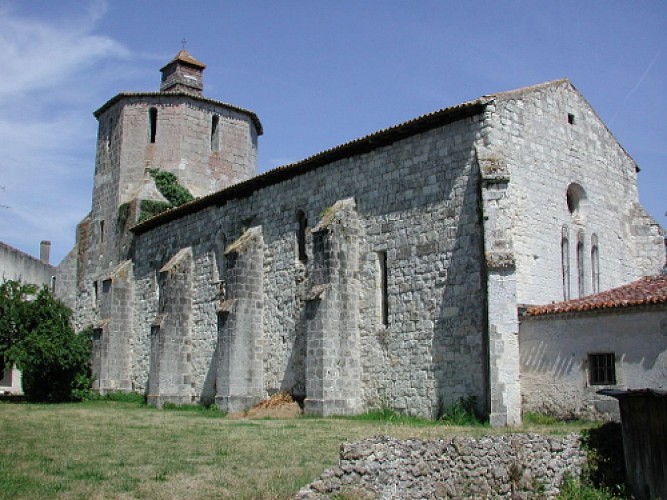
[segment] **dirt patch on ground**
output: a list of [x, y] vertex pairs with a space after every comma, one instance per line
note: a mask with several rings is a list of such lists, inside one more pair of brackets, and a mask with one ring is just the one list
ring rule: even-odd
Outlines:
[[294, 401], [290, 394], [285, 392], [280, 392], [272, 396], [268, 399], [262, 401], [249, 410], [243, 412], [229, 413], [226, 418], [235, 419], [260, 419], [264, 418], [287, 419], [297, 418], [302, 415], [302, 410], [298, 403]]

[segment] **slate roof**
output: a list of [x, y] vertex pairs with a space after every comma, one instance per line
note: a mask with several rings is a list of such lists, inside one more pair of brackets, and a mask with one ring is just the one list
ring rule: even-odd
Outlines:
[[655, 276], [648, 276], [623, 286], [577, 299], [540, 306], [532, 306], [527, 308], [524, 316], [541, 316], [586, 311], [615, 309], [654, 304], [667, 304], [667, 273]]

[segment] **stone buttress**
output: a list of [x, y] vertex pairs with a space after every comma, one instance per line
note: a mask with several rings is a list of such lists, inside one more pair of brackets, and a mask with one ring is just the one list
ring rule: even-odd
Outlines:
[[178, 252], [159, 272], [158, 278], [159, 302], [158, 314], [151, 326], [150, 353], [150, 366], [147, 402], [160, 407], [166, 402], [177, 404], [187, 404], [192, 403], [194, 392], [192, 370], [191, 371], [192, 346], [190, 330], [191, 325], [192, 305], [193, 260], [191, 248], [185, 248]]
[[313, 239], [313, 264], [311, 286], [306, 307], [307, 335], [306, 396], [303, 409], [307, 413], [322, 415], [348, 415], [358, 413], [361, 408], [360, 392], [359, 297], [360, 293], [359, 274], [359, 242], [361, 235], [361, 226], [353, 198], [337, 202], [325, 212], [321, 221], [312, 231]]
[[264, 301], [263, 264], [264, 245], [261, 227], [254, 227], [245, 231], [242, 236], [228, 246], [225, 253], [227, 271], [224, 286], [224, 295], [218, 310], [218, 352], [215, 404], [224, 411], [233, 412], [245, 410], [264, 398], [263, 355], [263, 305]]
[[519, 348], [518, 339], [519, 327], [516, 303], [516, 265], [512, 241], [511, 210], [511, 200], [507, 193], [510, 180], [510, 174], [507, 161], [501, 154], [478, 148], [477, 155], [481, 178], [481, 198], [484, 235], [484, 245], [486, 268], [488, 344], [490, 409], [489, 419], [492, 426], [516, 425], [521, 424], [521, 398], [519, 374]]
[[126, 261], [121, 264], [102, 280], [94, 284], [99, 319], [94, 325], [93, 352], [92, 366], [95, 377], [93, 388], [98, 389], [101, 394], [117, 391], [129, 392], [134, 390], [131, 378], [132, 340], [133, 285], [133, 265], [131, 261]]

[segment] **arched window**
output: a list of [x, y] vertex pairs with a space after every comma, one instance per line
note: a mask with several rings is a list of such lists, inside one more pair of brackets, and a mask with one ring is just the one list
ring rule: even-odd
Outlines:
[[599, 254], [598, 239], [596, 234], [591, 235], [591, 265], [592, 287], [592, 292], [597, 294], [600, 290], [600, 279], [599, 258]]
[[219, 128], [219, 122], [220, 118], [219, 115], [213, 115], [211, 122], [211, 151], [218, 151], [220, 147]]
[[298, 258], [301, 262], [305, 263], [307, 261], [306, 238], [307, 223], [307, 219], [304, 211], [300, 210], [297, 213], [298, 230], [297, 231]]
[[570, 300], [570, 277], [569, 254], [569, 245], [568, 230], [567, 226], [563, 226], [561, 240], [561, 256], [562, 270], [563, 292], [564, 300]]
[[566, 194], [566, 201], [568, 210], [572, 216], [577, 216], [582, 214], [586, 206], [587, 200], [587, 196], [583, 187], [579, 184], [575, 183], [571, 183], [568, 187]]
[[578, 284], [578, 296], [582, 298], [585, 294], [584, 253], [584, 238], [583, 231], [578, 232], [577, 245], [577, 262]]
[[156, 143], [157, 125], [157, 109], [153, 107], [149, 109], [149, 137], [150, 143]]

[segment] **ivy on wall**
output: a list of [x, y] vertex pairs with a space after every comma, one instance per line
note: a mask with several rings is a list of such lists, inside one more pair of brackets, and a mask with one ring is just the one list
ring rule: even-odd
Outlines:
[[142, 222], [167, 210], [184, 204], [194, 199], [191, 193], [184, 187], [179, 184], [178, 179], [173, 173], [164, 171], [159, 169], [150, 169], [149, 172], [153, 178], [157, 187], [160, 192], [168, 201], [142, 200], [139, 208], [140, 212], [138, 222]]

